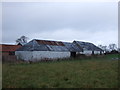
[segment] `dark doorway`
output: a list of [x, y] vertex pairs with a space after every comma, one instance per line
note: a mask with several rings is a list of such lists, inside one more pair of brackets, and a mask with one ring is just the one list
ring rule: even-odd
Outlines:
[[71, 52], [71, 57], [75, 57], [74, 58], [76, 57], [76, 52]]
[[94, 51], [92, 51], [92, 55], [94, 55]]
[[15, 51], [9, 51], [9, 55], [15, 55]]

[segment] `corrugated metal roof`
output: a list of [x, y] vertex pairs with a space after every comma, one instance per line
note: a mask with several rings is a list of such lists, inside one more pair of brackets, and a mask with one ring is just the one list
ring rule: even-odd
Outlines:
[[15, 51], [22, 46], [20, 45], [13, 45], [1, 44], [0, 47], [2, 47], [0, 50], [1, 51]]
[[31, 41], [23, 46], [16, 51], [63, 51], [78, 52], [82, 52], [84, 48], [85, 51], [85, 49], [88, 50], [98, 51], [102, 51], [103, 50], [99, 48], [93, 44], [88, 42], [75, 41], [72, 43], [67, 42], [55, 41], [41, 40], [39, 40], [35, 39]]
[[36, 40], [39, 44], [52, 45], [60, 46], [64, 46], [64, 44], [62, 42], [58, 41], [54, 41], [42, 40]]
[[64, 46], [59, 46], [55, 45], [57, 46], [53, 45], [46, 45], [50, 50], [51, 51], [70, 51]]
[[31, 41], [23, 46], [19, 49], [16, 51], [69, 51], [62, 42], [58, 41], [54, 41], [42, 40], [37, 40], [35, 39]]
[[[44, 45], [45, 47], [43, 48], [47, 47], [48, 48], [44, 50], [47, 51], [69, 51], [61, 41], [55, 41], [41, 40], [34, 40], [37, 41], [38, 44], [40, 45]], [[40, 47], [39, 50], [42, 50], [40, 48], [42, 47]]]
[[18, 51], [64, 51], [77, 52], [81, 52], [82, 50], [82, 49], [79, 45], [79, 48], [75, 43], [63, 42], [59, 41], [55, 41], [41, 40], [34, 39], [28, 43], [17, 50]]
[[79, 48], [76, 44], [67, 42], [63, 42], [66, 48], [67, 48], [72, 52], [82, 52], [82, 48], [81, 47]]
[[104, 51], [95, 45], [91, 43], [87, 42], [77, 41], [72, 42], [79, 46], [83, 48], [85, 50], [100, 51]]

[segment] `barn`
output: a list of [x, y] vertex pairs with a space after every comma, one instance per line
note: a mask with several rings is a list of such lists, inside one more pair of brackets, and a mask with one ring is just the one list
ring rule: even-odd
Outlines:
[[43, 40], [34, 39], [32, 40], [31, 41], [20, 48], [16, 50], [15, 55], [16, 55], [18, 59], [22, 59], [28, 61], [30, 60], [35, 61], [47, 59], [48, 60], [53, 59], [64, 58], [75, 57], [76, 53], [76, 52], [80, 52], [83, 50], [79, 48], [75, 45], [77, 44], [74, 44], [66, 42], [57, 41]]
[[78, 46], [78, 47], [82, 47], [83, 51], [82, 54], [88, 55], [95, 54], [102, 54], [103, 52], [104, 51], [92, 43], [79, 41], [74, 41], [72, 42]]

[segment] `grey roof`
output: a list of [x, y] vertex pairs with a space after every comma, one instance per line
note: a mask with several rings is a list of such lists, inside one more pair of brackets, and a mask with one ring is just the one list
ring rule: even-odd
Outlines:
[[73, 43], [75, 43], [77, 45], [82, 47], [84, 49], [82, 50], [86, 50], [99, 51], [104, 51], [95, 45], [91, 43], [87, 42], [77, 41], [73, 41]]
[[56, 41], [42, 40], [33, 39], [33, 40], [24, 45], [18, 49], [16, 50], [19, 51], [64, 51], [77, 52], [81, 52], [86, 49], [86, 50], [99, 51], [103, 51], [103, 50], [93, 44], [88, 42], [74, 41], [73, 42], [73, 43], [66, 42]]
[[82, 50], [75, 45], [75, 44], [64, 42], [59, 41], [55, 41], [41, 40], [33, 39], [33, 40], [23, 46], [16, 51], [73, 51], [78, 52], [76, 51], [80, 51]]
[[63, 42], [66, 48], [67, 48], [72, 52], [81, 52], [82, 50], [82, 48], [79, 48], [76, 44], [67, 42]]
[[16, 51], [40, 51], [41, 50], [42, 51], [49, 50], [46, 46], [41, 44], [40, 46], [35, 40], [33, 40], [24, 45]]

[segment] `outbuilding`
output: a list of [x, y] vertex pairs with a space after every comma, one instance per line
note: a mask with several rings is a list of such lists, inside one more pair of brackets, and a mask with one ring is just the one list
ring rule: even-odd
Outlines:
[[79, 41], [73, 41], [73, 43], [77, 45], [77, 46], [82, 48], [84, 50], [80, 53], [87, 55], [96, 54], [102, 54], [103, 52], [103, 50], [92, 43]]
[[2, 55], [15, 55], [15, 51], [22, 46], [20, 45], [14, 45], [4, 44], [0, 44], [0, 52], [2, 52]]
[[[18, 59], [22, 59], [27, 61], [32, 60], [30, 61], [35, 61], [47, 59], [49, 60], [54, 59], [64, 58], [68, 58], [72, 56], [74, 57], [76, 52], [78, 52], [82, 51], [79, 47], [77, 50], [77, 46], [74, 44], [66, 42], [57, 41], [41, 40], [34, 39], [28, 43], [24, 45], [20, 48], [17, 50], [16, 49], [15, 55], [16, 55]], [[74, 54], [74, 55], [72, 54], [73, 52]]]

